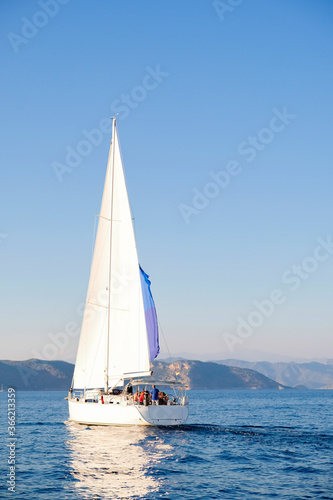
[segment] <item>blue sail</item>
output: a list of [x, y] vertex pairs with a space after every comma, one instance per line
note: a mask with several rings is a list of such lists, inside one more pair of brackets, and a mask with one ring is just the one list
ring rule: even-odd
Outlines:
[[146, 324], [147, 328], [148, 340], [150, 355], [150, 361], [156, 358], [160, 350], [159, 343], [159, 337], [157, 317], [156, 310], [153, 298], [151, 292], [150, 287], [151, 283], [147, 274], [143, 270], [140, 265], [141, 287], [143, 296]]

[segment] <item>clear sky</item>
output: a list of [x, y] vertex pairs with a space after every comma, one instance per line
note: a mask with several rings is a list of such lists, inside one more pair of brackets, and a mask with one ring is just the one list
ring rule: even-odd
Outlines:
[[107, 120], [116, 112], [141, 265], [150, 276], [158, 314], [171, 353], [236, 357], [240, 350], [257, 350], [296, 358], [333, 357], [332, 327], [333, 229], [332, 223], [333, 3], [329, 0], [176, 1], [54, 0], [3, 0], [0, 5], [1, 21], [1, 192], [0, 245], [1, 267], [1, 359], [24, 359], [34, 357], [75, 360], [82, 306], [88, 285], [96, 213], [100, 205], [110, 140]]

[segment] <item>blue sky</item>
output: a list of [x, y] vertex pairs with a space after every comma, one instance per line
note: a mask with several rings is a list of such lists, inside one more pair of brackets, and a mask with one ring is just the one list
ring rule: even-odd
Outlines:
[[[95, 213], [99, 211], [111, 134], [100, 130], [101, 122], [119, 110], [118, 127], [141, 264], [150, 276], [158, 314], [170, 351], [237, 357], [241, 350], [257, 350], [296, 358], [333, 357], [331, 300], [333, 259], [328, 239], [332, 233], [332, 171], [333, 5], [329, 0], [190, 2], [157, 2], [64, 0], [40, 1], [1, 1], [1, 56], [3, 68], [1, 100], [1, 199], [0, 238], [1, 272], [1, 359], [26, 359], [34, 356], [70, 360], [75, 358], [82, 307], [88, 283], [94, 232]], [[228, 182], [221, 187], [211, 176], [225, 176], [229, 168]], [[81, 146], [94, 128], [96, 145]], [[77, 166], [66, 163], [67, 153], [75, 150]], [[255, 304], [269, 300], [266, 317]], [[281, 290], [280, 304], [270, 299], [273, 290]], [[250, 326], [238, 329], [243, 319]], [[327, 251], [317, 240], [326, 242]]]

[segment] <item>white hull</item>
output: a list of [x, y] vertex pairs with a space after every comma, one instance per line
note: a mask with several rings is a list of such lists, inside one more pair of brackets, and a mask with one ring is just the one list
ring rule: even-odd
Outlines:
[[133, 404], [129, 405], [124, 402], [117, 404], [100, 404], [100, 403], [69, 400], [69, 410], [70, 420], [77, 423], [89, 425], [163, 425], [170, 426], [183, 424], [187, 420], [189, 412], [187, 406], [179, 405], [152, 405], [146, 406]]

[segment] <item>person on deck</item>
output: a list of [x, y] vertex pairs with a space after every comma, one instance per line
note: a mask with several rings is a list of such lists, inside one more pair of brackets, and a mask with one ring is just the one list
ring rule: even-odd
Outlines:
[[137, 402], [139, 398], [139, 391], [138, 389], [134, 395], [134, 402]]
[[140, 395], [139, 399], [139, 403], [142, 404], [143, 404], [144, 399], [145, 391], [143, 390]]
[[168, 397], [164, 392], [159, 392], [158, 399], [159, 397], [159, 403], [157, 404], [162, 405], [167, 405], [167, 402], [169, 398]]
[[152, 394], [151, 392], [152, 398], [152, 403], [153, 405], [157, 405], [158, 404], [159, 394], [159, 390], [154, 386], [156, 385], [152, 385]]
[[126, 387], [126, 392], [128, 395], [132, 395], [133, 391], [133, 387], [131, 383], [132, 382], [129, 382]]

